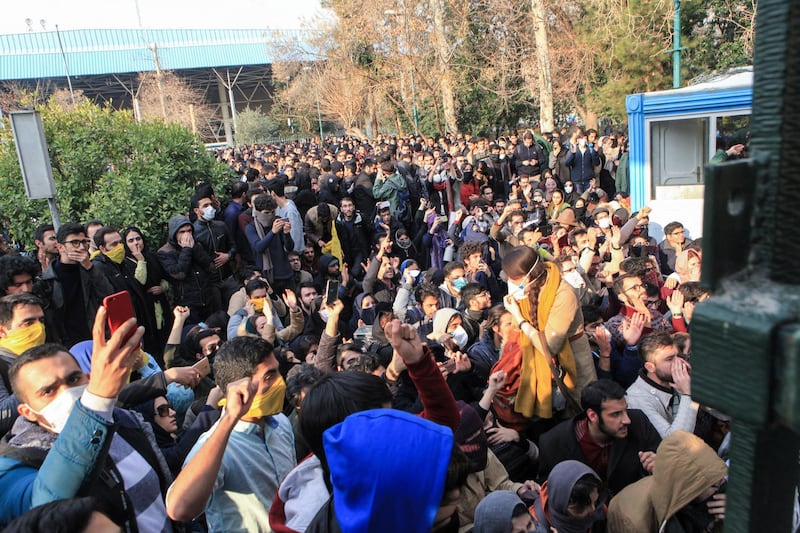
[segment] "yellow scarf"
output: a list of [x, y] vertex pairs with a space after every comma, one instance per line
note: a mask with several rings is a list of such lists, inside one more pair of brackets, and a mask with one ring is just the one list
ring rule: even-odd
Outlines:
[[331, 221], [331, 240], [323, 246], [321, 250], [323, 254], [328, 254], [332, 255], [338, 259], [340, 264], [343, 264], [343, 253], [340, 241], [338, 237], [335, 221]]
[[45, 325], [38, 321], [26, 326], [22, 327], [8, 333], [6, 337], [0, 339], [0, 347], [18, 356], [30, 348], [42, 345], [46, 339]]
[[[279, 376], [269, 389], [264, 393], [255, 396], [248, 411], [241, 417], [250, 419], [276, 415], [280, 413], [283, 407], [284, 403], [286, 388], [286, 384], [283, 378]], [[218, 405], [224, 407], [227, 401], [226, 399], [221, 399]]]
[[[522, 359], [520, 385], [515, 402], [515, 411], [527, 417], [552, 418], [552, 372], [545, 355], [536, 349], [526, 334], [519, 335], [522, 352]], [[536, 329], [545, 332], [550, 312], [555, 301], [561, 279], [558, 267], [553, 263], [544, 263], [547, 270], [545, 283], [539, 292]], [[556, 356], [558, 363], [565, 372], [563, 379], [566, 386], [571, 390], [575, 387], [577, 372], [570, 341], [565, 340], [563, 348]], [[531, 306], [529, 298], [518, 302], [523, 316], [530, 321], [531, 313]]]

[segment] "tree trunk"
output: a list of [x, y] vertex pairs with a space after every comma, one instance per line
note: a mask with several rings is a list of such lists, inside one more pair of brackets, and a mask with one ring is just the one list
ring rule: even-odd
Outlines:
[[575, 107], [578, 112], [579, 116], [583, 119], [583, 124], [586, 129], [597, 129], [599, 124], [598, 119], [598, 114], [594, 111], [586, 108], [576, 103]]
[[453, 87], [452, 77], [448, 63], [449, 54], [444, 24], [444, 8], [441, 0], [431, 0], [431, 6], [433, 17], [433, 42], [436, 53], [437, 64], [439, 75], [439, 83], [446, 129], [448, 132], [457, 133], [458, 129], [455, 106], [455, 93]]
[[549, 45], [547, 34], [547, 25], [545, 20], [546, 12], [543, 0], [531, 0], [531, 11], [538, 64], [540, 119], [540, 126], [541, 132], [551, 131], [554, 129], [553, 100]]

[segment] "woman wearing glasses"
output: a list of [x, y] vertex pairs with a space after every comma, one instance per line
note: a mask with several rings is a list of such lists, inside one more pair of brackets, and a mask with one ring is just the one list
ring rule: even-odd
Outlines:
[[156, 441], [173, 475], [177, 476], [188, 453], [201, 435], [211, 427], [217, 420], [220, 414], [218, 403], [224, 396], [217, 386], [209, 394], [205, 404], [200, 410], [190, 427], [186, 429], [180, 437], [177, 436], [179, 430], [176, 412], [165, 396], [160, 396], [152, 400], [142, 403], [135, 408], [152, 427]]

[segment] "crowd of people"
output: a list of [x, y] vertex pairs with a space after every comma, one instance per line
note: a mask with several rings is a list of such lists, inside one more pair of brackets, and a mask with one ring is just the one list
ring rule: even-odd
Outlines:
[[[648, 234], [650, 208], [629, 209], [626, 135], [573, 128], [539, 134], [530, 131], [490, 140], [469, 135], [380, 137], [369, 142], [349, 137], [221, 149], [213, 155], [231, 168], [231, 182], [223, 192], [200, 180], [183, 214], [165, 213], [166, 243], [147, 243], [140, 229], [111, 227], [98, 220], [37, 227], [32, 253], [0, 256], [0, 525], [5, 531], [416, 532], [707, 532], [724, 520], [730, 418], [692, 400], [690, 323], [695, 305], [710, 296], [699, 284], [702, 250], [677, 221], [666, 225], [661, 243]], [[112, 332], [104, 297], [127, 290], [136, 316]]]

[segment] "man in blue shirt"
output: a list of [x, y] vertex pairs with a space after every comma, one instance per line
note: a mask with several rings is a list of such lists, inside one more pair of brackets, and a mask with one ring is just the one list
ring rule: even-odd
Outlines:
[[294, 437], [289, 419], [281, 413], [285, 396], [285, 383], [279, 372], [273, 346], [263, 339], [252, 337], [236, 337], [223, 345], [217, 352], [214, 366], [216, 383], [226, 392], [225, 408], [219, 422], [198, 440], [167, 495], [167, 513], [176, 520], [189, 521], [205, 511], [210, 532], [269, 531], [268, 513], [280, 482], [296, 464]]

